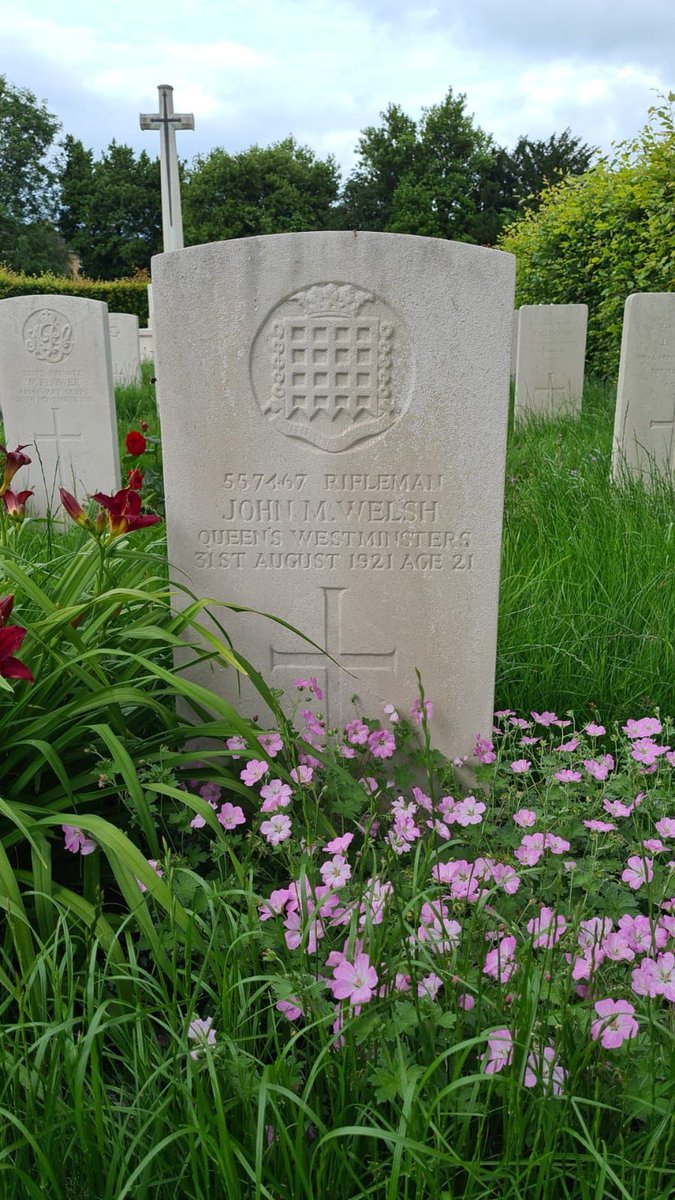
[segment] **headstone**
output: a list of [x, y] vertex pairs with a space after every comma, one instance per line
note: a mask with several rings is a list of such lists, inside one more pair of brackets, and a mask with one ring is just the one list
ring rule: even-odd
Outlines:
[[[491, 730], [515, 260], [499, 251], [421, 237], [374, 233], [333, 232], [266, 236], [202, 245], [152, 260], [157, 326], [158, 396], [162, 429], [170, 562], [197, 595], [243, 604], [281, 617], [331, 653], [351, 674], [342, 670], [289, 630], [261, 616], [226, 614], [226, 625], [237, 649], [260, 669], [270, 685], [294, 694], [293, 679], [315, 674], [327, 695], [322, 707], [332, 726], [354, 717], [353, 695], [364, 713], [381, 716], [384, 701], [410, 712], [418, 667], [434, 709], [434, 742], [451, 755], [471, 753], [477, 733]], [[245, 681], [240, 698], [234, 671], [203, 671], [201, 681], [220, 687], [243, 712], [265, 714], [261, 700]]]
[[141, 383], [141, 366], [138, 317], [134, 314], [110, 313], [109, 318], [114, 386], [127, 386]]
[[20, 487], [35, 490], [29, 505], [31, 513], [55, 512], [59, 504], [59, 484], [83, 498], [98, 490], [108, 493], [119, 487], [120, 472], [107, 304], [94, 300], [58, 295], [33, 295], [0, 300], [0, 388], [5, 430], [5, 442], [10, 448], [27, 443], [32, 465], [22, 469]]
[[139, 329], [139, 342], [141, 363], [148, 361], [154, 361], [154, 356], [153, 333], [152, 329]]
[[152, 284], [147, 285], [148, 307], [148, 328], [151, 329], [154, 327], [154, 314], [153, 291]]
[[519, 314], [519, 310], [515, 309], [513, 315], [511, 348], [510, 369], [510, 376], [513, 381], [516, 375], [518, 340]]
[[629, 295], [625, 305], [614, 434], [612, 469], [613, 479], [618, 479], [626, 468], [631, 474], [649, 480], [651, 473], [666, 474], [675, 471], [675, 293], [645, 293]]
[[527, 413], [547, 415], [578, 415], [581, 409], [584, 378], [585, 353], [588, 306], [584, 304], [546, 305], [523, 305], [519, 310], [515, 405], [516, 418]]

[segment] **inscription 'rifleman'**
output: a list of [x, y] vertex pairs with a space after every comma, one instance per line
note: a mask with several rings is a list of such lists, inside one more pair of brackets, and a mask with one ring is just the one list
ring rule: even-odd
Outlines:
[[284, 299], [269, 315], [255, 337], [251, 354], [251, 378], [263, 414], [285, 436], [301, 439], [323, 450], [335, 453], [382, 433], [391, 426], [408, 406], [412, 369], [409, 340], [400, 318], [378, 296], [352, 284], [330, 282], [314, 284]]

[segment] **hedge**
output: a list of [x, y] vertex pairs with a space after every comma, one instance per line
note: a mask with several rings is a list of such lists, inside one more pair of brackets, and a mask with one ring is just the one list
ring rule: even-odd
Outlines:
[[50, 273], [34, 276], [17, 273], [0, 266], [0, 299], [23, 295], [44, 294], [59, 294], [99, 300], [106, 303], [110, 311], [137, 315], [142, 328], [148, 326], [148, 303], [147, 288], [150, 278], [140, 275], [130, 278], [111, 281], [96, 281], [81, 277], [61, 277]]

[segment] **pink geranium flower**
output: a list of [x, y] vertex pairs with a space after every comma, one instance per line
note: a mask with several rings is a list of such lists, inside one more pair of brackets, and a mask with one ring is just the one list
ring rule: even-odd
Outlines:
[[262, 778], [268, 770], [268, 763], [263, 760], [258, 760], [252, 759], [247, 762], [246, 766], [240, 773], [241, 780], [248, 786], [252, 786]]
[[551, 1091], [554, 1096], [561, 1095], [567, 1077], [567, 1073], [557, 1059], [555, 1047], [546, 1045], [540, 1055], [534, 1052], [529, 1053], [523, 1081], [525, 1087], [534, 1087], [540, 1081], [545, 1091]]
[[435, 973], [431, 973], [422, 978], [418, 984], [417, 993], [420, 998], [425, 998], [435, 1000], [441, 987], [443, 986], [442, 981]]
[[502, 982], [507, 982], [518, 968], [515, 959], [516, 937], [508, 936], [501, 939], [498, 945], [488, 952], [483, 969], [483, 973]]
[[204, 1019], [196, 1018], [190, 1023], [188, 1030], [188, 1038], [197, 1044], [195, 1049], [190, 1052], [191, 1059], [197, 1060], [205, 1048], [216, 1044], [216, 1032], [213, 1028], [213, 1017], [208, 1017]]
[[512, 820], [520, 827], [528, 827], [534, 825], [537, 819], [537, 815], [535, 811], [524, 808], [522, 808], [513, 814]]
[[486, 804], [472, 796], [467, 796], [464, 800], [455, 805], [453, 812], [453, 818], [455, 822], [464, 827], [481, 823], [486, 809]]
[[341, 961], [333, 970], [333, 981], [329, 984], [336, 1000], [348, 1000], [351, 1005], [361, 1005], [370, 1001], [377, 986], [378, 980], [377, 973], [366, 953], [356, 954], [353, 964], [346, 960]]
[[353, 839], [353, 834], [349, 832], [341, 836], [336, 837], [324, 846], [324, 853], [337, 854], [342, 854], [348, 849]]
[[564, 916], [555, 914], [551, 908], [542, 906], [538, 915], [527, 923], [527, 931], [533, 935], [533, 948], [545, 947], [550, 948], [558, 942], [567, 928], [567, 922]]
[[313, 771], [312, 767], [305, 765], [300, 765], [296, 768], [293, 768], [290, 772], [291, 777], [296, 783], [301, 784], [310, 783], [313, 777]]
[[415, 698], [411, 707], [411, 715], [414, 722], [419, 725], [422, 724], [423, 716], [423, 714], [428, 722], [433, 718], [433, 704], [431, 700], [425, 699], [424, 704], [424, 715], [422, 708], [422, 704], [419, 698]]
[[351, 877], [351, 868], [349, 864], [342, 856], [338, 854], [321, 865], [320, 872], [324, 885], [334, 890], [338, 890], [344, 887]]
[[293, 793], [291, 787], [280, 779], [273, 779], [261, 788], [260, 793], [263, 800], [262, 812], [273, 812], [283, 808], [287, 807], [290, 802]]
[[374, 757], [385, 759], [393, 756], [396, 746], [394, 735], [390, 732], [382, 729], [378, 729], [369, 734], [368, 741], [368, 748]]
[[483, 1069], [486, 1074], [493, 1074], [499, 1072], [513, 1061], [513, 1038], [508, 1028], [501, 1028], [494, 1031], [488, 1038], [488, 1048], [483, 1058]]
[[274, 731], [269, 733], [264, 733], [257, 736], [260, 743], [269, 756], [273, 758], [283, 749], [283, 742], [278, 732]]
[[233, 806], [229, 801], [221, 806], [220, 812], [217, 815], [217, 819], [226, 831], [233, 831], [239, 824], [244, 824], [246, 819], [241, 806]]
[[604, 1048], [608, 1049], [620, 1047], [624, 1041], [636, 1037], [639, 1031], [639, 1026], [634, 1016], [635, 1012], [634, 1006], [627, 1000], [620, 999], [616, 1001], [608, 998], [596, 1002], [594, 1006], [599, 1018], [591, 1023], [591, 1035], [594, 1041], [599, 1039]]
[[270, 845], [275, 846], [288, 839], [291, 835], [291, 819], [287, 814], [281, 813], [275, 813], [269, 820], [262, 823], [260, 827], [260, 831]]
[[617, 826], [612, 822], [608, 822], [596, 819], [584, 819], [583, 823], [590, 831], [600, 833], [608, 832], [616, 830]]
[[302, 1014], [302, 1009], [295, 997], [289, 997], [291, 998], [279, 1000], [275, 1006], [288, 1020], [292, 1022], [298, 1019]]
[[637, 720], [633, 719], [629, 719], [622, 729], [629, 739], [648, 737], [662, 733], [662, 726], [660, 722], [657, 718], [646, 717]]
[[655, 826], [656, 830], [662, 838], [675, 838], [675, 818], [665, 817], [656, 822]]
[[531, 764], [528, 760], [522, 759], [513, 761], [510, 765], [512, 772], [516, 774], [527, 773], [531, 768]]
[[581, 781], [582, 777], [581, 773], [573, 769], [565, 768], [555, 773], [554, 778], [559, 782], [564, 783], [577, 782]]
[[591, 722], [584, 726], [584, 730], [589, 736], [594, 737], [602, 736], [607, 732], [603, 725]]
[[627, 860], [627, 867], [623, 872], [621, 876], [622, 881], [626, 882], [632, 890], [636, 890], [653, 879], [653, 860], [646, 857], [644, 858], [634, 855]]
[[353, 745], [365, 745], [368, 740], [369, 732], [368, 726], [359, 720], [355, 719], [347, 723], [345, 727], [346, 740]]
[[[163, 871], [158, 865], [156, 860], [148, 859], [147, 861], [149, 866], [153, 869], [158, 878], [163, 878]], [[141, 892], [144, 893], [147, 891], [147, 886], [140, 880], [136, 877], [136, 882]]]
[[97, 843], [92, 839], [87, 837], [82, 830], [77, 827], [66, 825], [62, 825], [62, 830], [64, 834], [64, 841], [65, 849], [70, 852], [75, 854], [79, 853], [83, 856], [91, 854], [97, 847]]
[[546, 711], [542, 713], [538, 713], [532, 710], [531, 714], [535, 721], [545, 727], [547, 727], [558, 722], [557, 716], [554, 712]]

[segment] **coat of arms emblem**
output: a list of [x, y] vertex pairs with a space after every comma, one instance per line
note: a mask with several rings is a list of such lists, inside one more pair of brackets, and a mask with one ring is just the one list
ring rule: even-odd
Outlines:
[[270, 314], [259, 331], [252, 348], [251, 367], [254, 388], [262, 411], [282, 434], [305, 441], [325, 451], [336, 452], [381, 433], [393, 424], [407, 406], [410, 369], [409, 343], [398, 316], [376, 295], [351, 284], [331, 282], [315, 284], [286, 298]]
[[24, 323], [23, 332], [24, 342], [27, 350], [39, 360], [51, 363], [61, 362], [71, 354], [74, 346], [74, 336], [71, 322], [57, 310], [42, 308], [32, 313]]

